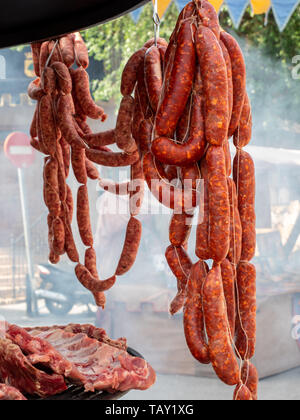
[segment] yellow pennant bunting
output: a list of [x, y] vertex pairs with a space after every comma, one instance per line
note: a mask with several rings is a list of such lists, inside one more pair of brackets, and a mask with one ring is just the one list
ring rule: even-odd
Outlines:
[[251, 4], [253, 9], [254, 14], [260, 14], [267, 13], [268, 11], [271, 6], [271, 0], [251, 0]]
[[219, 12], [219, 11], [221, 7], [224, 2], [224, 0], [209, 0], [209, 1], [214, 7], [217, 12]]
[[[168, 7], [172, 1], [173, 0], [157, 0], [158, 8], [158, 15], [161, 20]], [[153, 0], [153, 4], [155, 5], [155, 0]]]

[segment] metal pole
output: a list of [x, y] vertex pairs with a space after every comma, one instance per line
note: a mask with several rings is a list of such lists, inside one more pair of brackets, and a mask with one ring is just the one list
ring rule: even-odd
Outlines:
[[22, 215], [24, 231], [25, 246], [28, 269], [29, 282], [27, 282], [27, 287], [29, 288], [28, 293], [31, 297], [31, 302], [32, 308], [28, 308], [28, 313], [34, 312], [32, 313], [37, 315], [37, 304], [34, 293], [34, 272], [32, 260], [31, 256], [30, 237], [30, 233], [28, 223], [28, 219], [26, 201], [25, 186], [24, 181], [23, 170], [20, 168], [18, 168], [18, 176], [20, 195]]

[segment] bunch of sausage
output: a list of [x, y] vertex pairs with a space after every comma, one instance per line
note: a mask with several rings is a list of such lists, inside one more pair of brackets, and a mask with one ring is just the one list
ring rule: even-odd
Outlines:
[[[178, 292], [170, 307], [171, 315], [184, 309], [184, 327], [187, 343], [192, 354], [200, 363], [211, 364], [219, 378], [228, 385], [235, 386], [234, 400], [257, 400], [258, 374], [251, 360], [255, 353], [256, 335], [256, 270], [250, 262], [255, 254], [256, 243], [255, 222], [255, 170], [253, 160], [243, 149], [251, 141], [252, 127], [251, 107], [246, 91], [246, 69], [241, 49], [233, 37], [221, 29], [214, 7], [206, 0], [193, 0], [182, 10], [169, 43], [160, 38], [150, 40], [130, 58], [123, 72], [121, 84], [122, 99], [115, 129], [100, 133], [92, 133], [86, 121], [87, 117], [105, 120], [104, 112], [92, 100], [89, 89], [87, 49], [78, 33], [52, 41], [32, 45], [37, 78], [29, 87], [29, 96], [38, 103], [31, 131], [32, 146], [46, 155], [44, 174], [44, 198], [50, 214], [48, 218], [49, 230], [50, 261], [57, 263], [64, 252], [77, 264], [75, 271], [80, 282], [93, 293], [97, 304], [104, 307], [105, 301], [104, 292], [114, 285], [117, 277], [128, 272], [136, 260], [143, 228], [137, 217], [142, 206], [145, 180], [156, 199], [174, 211], [169, 230], [171, 243], [166, 252], [166, 259], [177, 280]], [[128, 195], [130, 215], [123, 250], [114, 276], [104, 281], [99, 280], [90, 222], [88, 198], [86, 185], [87, 177], [98, 179], [100, 187], [116, 194]], [[80, 183], [77, 200], [77, 220], [82, 241], [87, 248], [84, 265], [80, 264], [71, 229], [73, 202], [71, 191], [66, 182], [71, 161], [76, 180]], [[113, 167], [130, 167], [131, 181], [123, 184], [101, 178], [93, 162], [99, 165]], [[197, 207], [200, 213], [197, 227], [196, 254], [200, 261], [193, 265], [188, 253], [188, 243]], [[232, 135], [236, 151], [232, 169], [229, 141]], [[106, 146], [117, 144], [120, 151], [114, 152]], [[74, 61], [79, 67], [74, 70]]]
[[[171, 315], [184, 309], [184, 327], [187, 343], [193, 356], [203, 364], [211, 364], [220, 379], [230, 386], [236, 386], [234, 400], [257, 400], [258, 374], [251, 360], [255, 353], [256, 335], [256, 269], [250, 262], [255, 255], [256, 243], [255, 222], [255, 171], [253, 159], [242, 149], [250, 143], [252, 131], [252, 118], [250, 102], [246, 90], [246, 71], [243, 55], [237, 42], [232, 36], [221, 29], [214, 9], [208, 1], [195, 0], [187, 5], [181, 13], [168, 45], [160, 38], [154, 45], [148, 43], [132, 56], [124, 70], [121, 89], [125, 101], [131, 101], [132, 129], [131, 134], [138, 148], [145, 179], [153, 195], [162, 203], [174, 211], [169, 230], [171, 243], [166, 252], [167, 261], [177, 280], [178, 292], [170, 307]], [[196, 254], [200, 261], [193, 265], [188, 253], [188, 244], [193, 218], [199, 206], [199, 220], [197, 226]], [[232, 167], [229, 140], [232, 136], [236, 150], [236, 155]], [[132, 144], [128, 137], [128, 147]], [[134, 99], [130, 97], [134, 91]]]
[[[96, 254], [93, 245], [87, 184], [88, 179], [101, 180], [98, 170], [89, 157], [102, 156], [105, 166], [119, 166], [133, 164], [138, 161], [138, 154], [114, 154], [106, 147], [94, 143], [95, 138], [87, 122], [87, 117], [103, 121], [107, 118], [102, 108], [95, 104], [90, 94], [89, 77], [86, 71], [89, 65], [88, 50], [80, 34], [76, 33], [62, 37], [58, 40], [32, 44], [32, 49], [35, 72], [37, 77], [28, 87], [28, 93], [31, 99], [38, 102], [30, 130], [32, 147], [45, 155], [43, 176], [44, 182], [44, 200], [49, 212], [48, 218], [50, 258], [52, 264], [59, 263], [61, 255], [67, 254], [68, 258], [76, 264], [75, 272], [81, 284], [93, 293], [97, 305], [104, 308], [106, 299], [104, 293], [116, 283], [116, 276], [125, 273], [129, 268], [126, 244], [132, 241], [129, 234], [115, 275], [106, 280], [100, 280], [97, 270]], [[80, 257], [74, 239], [72, 228], [74, 201], [67, 180], [71, 166], [79, 185], [77, 199], [77, 224], [82, 242], [87, 247], [84, 264], [80, 264]], [[129, 224], [129, 232], [133, 230], [136, 237], [140, 228], [139, 222], [134, 218]], [[106, 145], [115, 143], [113, 131], [104, 134]]]

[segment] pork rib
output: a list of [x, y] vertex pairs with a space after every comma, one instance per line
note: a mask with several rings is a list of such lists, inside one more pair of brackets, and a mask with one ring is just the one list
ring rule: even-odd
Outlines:
[[151, 366], [144, 360], [140, 358], [130, 356], [125, 350], [110, 346], [95, 339], [89, 338], [86, 334], [80, 333], [76, 334], [60, 329], [55, 330], [41, 331], [37, 336], [37, 331], [34, 331], [35, 336], [47, 341], [66, 359], [73, 363], [75, 367], [85, 378], [85, 391], [106, 390], [110, 392], [125, 391], [132, 389], [136, 389], [145, 390], [154, 384], [156, 377], [155, 373]]
[[104, 329], [95, 327], [95, 326], [88, 324], [80, 325], [82, 324], [70, 324], [65, 326], [40, 327], [30, 328], [25, 328], [29, 333], [34, 336], [38, 335], [42, 332], [50, 332], [55, 330], [60, 329], [66, 332], [77, 334], [82, 333], [86, 334], [90, 338], [97, 339], [98, 341], [120, 349], [127, 350], [127, 342], [126, 338], [120, 338], [116, 340], [113, 340], [109, 337]]
[[21, 393], [20, 391], [13, 387], [3, 384], [0, 383], [0, 400], [27, 400]]
[[5, 383], [18, 389], [25, 394], [40, 395], [38, 396], [45, 397], [55, 395], [64, 391], [67, 389], [63, 375], [53, 374], [49, 374], [33, 366], [28, 359], [22, 352], [18, 345], [15, 344], [9, 339], [0, 338], [0, 375]]

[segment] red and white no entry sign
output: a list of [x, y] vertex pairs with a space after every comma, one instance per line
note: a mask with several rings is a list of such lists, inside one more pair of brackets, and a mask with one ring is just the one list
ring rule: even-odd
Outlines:
[[24, 168], [28, 167], [34, 163], [35, 157], [35, 153], [33, 149], [30, 144], [30, 138], [25, 134], [21, 132], [14, 132], [9, 135], [6, 139], [4, 145], [4, 152], [8, 159], [18, 168]]

